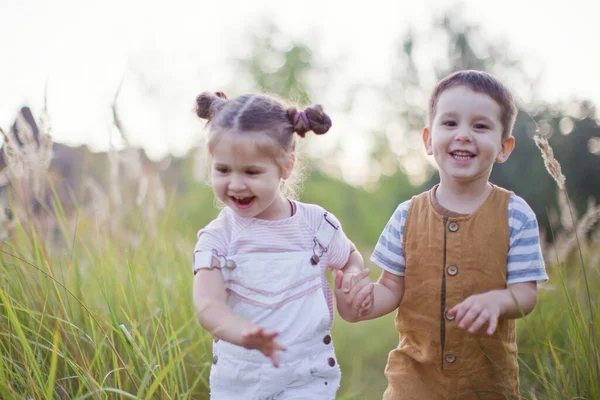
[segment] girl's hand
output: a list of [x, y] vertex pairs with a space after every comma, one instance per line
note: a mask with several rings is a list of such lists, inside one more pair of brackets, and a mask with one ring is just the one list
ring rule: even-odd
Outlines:
[[344, 310], [352, 310], [357, 317], [362, 317], [372, 312], [374, 305], [373, 284], [368, 277], [369, 271], [367, 268], [357, 273], [345, 273], [339, 270], [335, 272], [335, 293], [338, 304], [338, 310], [341, 311], [340, 308]]
[[279, 332], [273, 331], [267, 331], [262, 327], [255, 327], [246, 331], [242, 335], [242, 340], [241, 345], [248, 349], [257, 349], [267, 357], [271, 359], [275, 367], [279, 367], [279, 356], [278, 351], [284, 351], [287, 349], [274, 339], [279, 335]]
[[448, 311], [449, 316], [455, 316], [455, 320], [460, 329], [465, 329], [470, 333], [475, 333], [483, 326], [487, 324], [488, 326], [486, 333], [491, 336], [495, 331], [497, 327], [501, 309], [500, 305], [502, 301], [500, 292], [495, 291], [492, 291], [471, 296]]

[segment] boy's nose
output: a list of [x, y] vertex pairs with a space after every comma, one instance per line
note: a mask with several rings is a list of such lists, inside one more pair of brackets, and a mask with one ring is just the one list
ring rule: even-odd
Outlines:
[[455, 137], [455, 140], [460, 141], [469, 141], [472, 139], [470, 130], [469, 129], [465, 127], [458, 130]]

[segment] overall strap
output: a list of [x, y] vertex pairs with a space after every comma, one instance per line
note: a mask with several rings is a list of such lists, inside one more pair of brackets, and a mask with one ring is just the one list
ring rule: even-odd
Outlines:
[[319, 261], [320, 257], [328, 251], [328, 247], [335, 233], [339, 229], [339, 225], [330, 217], [328, 219], [328, 214], [329, 213], [325, 212], [321, 223], [314, 238], [313, 255], [311, 258], [311, 264], [316, 265]]

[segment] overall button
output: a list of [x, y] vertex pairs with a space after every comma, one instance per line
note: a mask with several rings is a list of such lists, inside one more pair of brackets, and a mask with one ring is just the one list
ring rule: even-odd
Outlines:
[[454, 315], [450, 315], [447, 310], [445, 313], [445, 318], [450, 321], [452, 321], [456, 318], [455, 317]]
[[459, 227], [459, 224], [456, 222], [453, 221], [449, 223], [448, 228], [451, 232], [454, 232], [458, 231]]
[[456, 355], [453, 353], [447, 353], [445, 357], [445, 360], [449, 363], [454, 363], [456, 360]]
[[454, 265], [451, 265], [447, 267], [447, 271], [448, 275], [453, 276], [455, 276], [458, 272], [458, 267]]
[[325, 335], [323, 339], [323, 343], [327, 345], [331, 343], [331, 336], [329, 335]]
[[216, 365], [218, 361], [218, 357], [219, 356], [215, 355], [214, 354], [213, 359], [212, 361], [214, 365]]
[[334, 358], [330, 357], [328, 360], [328, 365], [332, 367], [334, 367], [336, 363]]

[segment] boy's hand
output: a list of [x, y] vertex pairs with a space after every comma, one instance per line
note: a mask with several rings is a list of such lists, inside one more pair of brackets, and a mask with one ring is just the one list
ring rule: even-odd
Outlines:
[[335, 278], [335, 293], [339, 309], [339, 302], [343, 302], [343, 308], [354, 310], [359, 317], [369, 314], [373, 310], [374, 302], [373, 290], [374, 286], [367, 276], [370, 271], [366, 268], [357, 273], [344, 273], [340, 270], [336, 271]]
[[247, 331], [242, 334], [242, 346], [248, 349], [256, 349], [263, 353], [267, 357], [271, 359], [275, 367], [279, 367], [279, 351], [284, 351], [287, 349], [274, 339], [280, 334], [275, 331], [267, 331], [262, 327], [256, 327]]
[[460, 329], [465, 329], [470, 333], [475, 333], [483, 326], [487, 324], [488, 326], [486, 333], [491, 336], [495, 331], [497, 327], [499, 318], [501, 311], [501, 303], [502, 299], [497, 291], [493, 291], [470, 296], [466, 299], [448, 311], [449, 316], [455, 316], [455, 320]]

